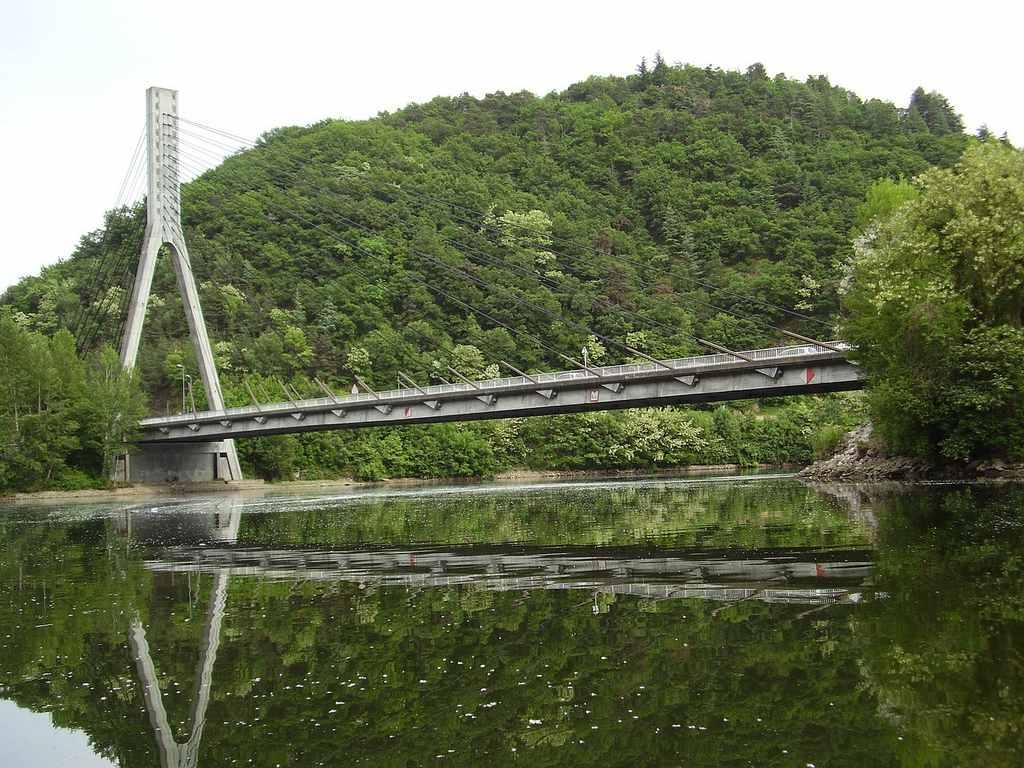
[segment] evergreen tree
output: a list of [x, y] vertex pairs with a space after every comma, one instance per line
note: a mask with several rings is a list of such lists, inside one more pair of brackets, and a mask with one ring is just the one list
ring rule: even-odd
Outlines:
[[925, 92], [923, 88], [919, 86], [913, 93], [908, 108], [908, 116], [919, 116], [930, 132], [939, 135], [943, 135], [955, 132], [960, 133], [963, 129], [963, 122], [944, 96], [937, 92]]
[[684, 281], [683, 287], [687, 290], [694, 290], [697, 286], [694, 281], [699, 280], [705, 276], [704, 266], [697, 254], [692, 233], [686, 223], [676, 210], [670, 206], [666, 211], [663, 219], [662, 226], [665, 247], [669, 255], [673, 273], [682, 277]]
[[660, 51], [655, 53], [653, 62], [654, 66], [650, 74], [650, 78], [653, 83], [657, 85], [663, 85], [666, 81], [668, 76], [669, 68]]
[[752, 80], [768, 80], [768, 75], [764, 65], [760, 62], [755, 62], [748, 67], [746, 71], [746, 76]]
[[635, 70], [639, 76], [639, 80], [641, 87], [645, 87], [649, 81], [650, 73], [647, 62], [645, 55]]

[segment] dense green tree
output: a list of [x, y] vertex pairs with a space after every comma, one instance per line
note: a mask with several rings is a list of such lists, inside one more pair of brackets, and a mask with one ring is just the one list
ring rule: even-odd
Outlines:
[[76, 354], [74, 338], [64, 329], [51, 337], [24, 329], [7, 314], [0, 312], [0, 491], [105, 484], [111, 476], [114, 454], [126, 450], [126, 444], [136, 430], [136, 424], [145, 412], [143, 394], [137, 380], [121, 368], [116, 352], [105, 346], [84, 360]]
[[917, 178], [913, 191], [904, 185], [882, 185], [869, 194], [867, 208], [878, 215], [860, 235], [845, 304], [849, 313], [844, 330], [871, 376], [871, 405], [879, 431], [893, 449], [918, 455], [956, 460], [987, 456], [1024, 458], [1024, 368], [1019, 361], [1024, 345], [1024, 226], [1020, 214], [1024, 207], [1024, 154], [993, 141], [971, 147], [953, 169], [934, 169]]
[[[453, 341], [491, 351], [473, 336], [502, 327], [466, 308], [467, 303], [570, 354], [579, 350], [592, 329], [621, 340], [628, 333], [647, 332], [654, 348], [680, 346], [667, 327], [706, 338], [719, 329], [721, 308], [756, 318], [755, 346], [777, 341], [772, 324], [803, 331], [820, 330], [743, 296], [794, 307], [807, 274], [817, 282], [816, 319], [830, 320], [838, 278], [832, 264], [849, 249], [846, 236], [865, 191], [878, 178], [912, 177], [932, 164], [954, 162], [966, 143], [941, 96], [921, 92], [903, 117], [893, 105], [867, 102], [819, 77], [802, 84], [752, 65], [746, 73], [668, 65], [659, 56], [644, 76], [594, 78], [540, 98], [523, 93], [437, 99], [363, 122], [332, 121], [268, 132], [253, 150], [240, 153], [183, 188], [184, 223], [213, 339], [232, 342], [226, 354], [239, 369], [278, 375], [341, 373], [346, 349], [374, 347], [372, 335], [388, 324], [407, 340], [400, 360], [375, 360], [362, 372], [372, 384], [391, 384], [396, 368], [421, 368]], [[8, 290], [3, 298], [40, 331], [72, 326], [78, 312], [74, 294], [115, 307], [89, 292], [102, 252], [122, 243], [138, 221], [138, 211], [109, 216], [106, 228], [86, 238], [70, 259]], [[187, 332], [171, 269], [158, 269], [144, 346], [155, 349]], [[162, 355], [142, 352], [141, 376], [158, 412], [177, 390], [164, 372]], [[523, 337], [513, 337], [502, 353], [520, 367], [558, 367], [565, 361]], [[950, 131], [906, 131], [911, 114], [923, 122], [941, 113]], [[574, 320], [566, 325], [523, 304], [527, 301]], [[102, 322], [101, 335], [113, 338], [117, 317]]]
[[944, 96], [936, 92], [926, 92], [922, 87], [918, 87], [912, 94], [908, 109], [908, 113], [911, 119], [919, 118], [930, 132], [941, 135], [953, 132], [960, 132], [964, 129], [962, 120]]

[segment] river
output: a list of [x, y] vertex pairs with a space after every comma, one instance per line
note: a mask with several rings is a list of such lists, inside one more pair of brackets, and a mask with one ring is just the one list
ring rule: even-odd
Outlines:
[[751, 477], [356, 489], [316, 495], [273, 492], [99, 504], [0, 505], [0, 766], [655, 766], [1021, 766], [1024, 760], [1024, 490], [1019, 486], [939, 485], [863, 491], [809, 486], [787, 477]]

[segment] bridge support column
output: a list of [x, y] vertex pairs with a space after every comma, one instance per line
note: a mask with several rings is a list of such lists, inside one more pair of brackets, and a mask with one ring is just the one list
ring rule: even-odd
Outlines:
[[230, 439], [223, 441], [151, 445], [140, 445], [135, 453], [118, 456], [115, 462], [114, 481], [147, 484], [184, 483], [241, 480], [241, 476], [235, 475], [232, 461], [234, 444]]

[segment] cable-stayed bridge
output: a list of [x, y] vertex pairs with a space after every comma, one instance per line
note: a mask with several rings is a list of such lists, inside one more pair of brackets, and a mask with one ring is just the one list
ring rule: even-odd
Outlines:
[[[121, 362], [126, 369], [135, 366], [158, 256], [165, 245], [170, 252], [207, 402], [207, 410], [143, 419], [138, 452], [118, 457], [116, 478], [140, 482], [236, 480], [242, 477], [233, 439], [298, 432], [527, 416], [809, 394], [860, 388], [864, 381], [860, 369], [848, 359], [849, 346], [840, 341], [823, 341], [772, 325], [764, 319], [694, 297], [694, 303], [766, 328], [766, 335], [792, 340], [794, 345], [738, 351], [598, 296], [594, 305], [620, 317], [626, 327], [656, 329], [665, 336], [685, 337], [712, 354], [664, 360], [586, 325], [566, 309], [555, 310], [530, 299], [526, 293], [484, 279], [479, 273], [416, 249], [409, 251], [434, 273], [448, 276], [447, 290], [426, 277], [408, 271], [402, 278], [425, 288], [437, 301], [468, 311], [489, 328], [503, 328], [533, 348], [571, 363], [570, 369], [553, 372], [524, 371], [503, 360], [492, 361], [509, 370], [510, 377], [476, 380], [449, 366], [436, 385], [399, 372], [400, 389], [377, 391], [358, 375], [352, 393], [340, 395], [316, 378], [322, 396], [307, 398], [283, 384], [284, 400], [261, 403], [250, 389], [251, 405], [229, 408], [224, 401], [181, 221], [181, 172], [196, 176], [235, 141], [250, 150], [255, 143], [179, 116], [177, 91], [151, 87], [146, 93], [146, 127], [118, 199], [133, 200], [129, 177], [145, 166], [145, 229], [134, 236], [124, 231], [100, 247], [117, 252], [107, 265], [105, 256], [93, 279], [100, 287], [117, 276], [133, 285], [122, 297]], [[603, 366], [581, 361], [522, 327], [522, 322], [499, 318], [451, 293], [451, 279], [497, 295], [528, 313], [588, 336], [627, 357], [629, 363]], [[290, 203], [287, 195], [260, 196], [255, 190], [236, 190], [272, 213], [372, 261], [373, 253], [339, 233], [379, 236], [381, 232], [316, 202]], [[558, 287], [558, 275], [530, 268], [444, 235], [446, 245], [466, 257], [472, 267], [498, 266], [547, 286]], [[689, 282], [802, 324], [828, 327], [823, 321], [755, 297], [741, 295], [691, 275]], [[84, 303], [74, 331], [81, 345], [96, 337], [107, 300]], [[460, 226], [487, 227], [487, 215], [426, 194], [428, 204], [445, 203]], [[267, 169], [267, 179], [281, 192], [301, 182], [301, 169]], [[446, 344], [409, 325], [405, 331], [422, 336], [429, 346], [448, 355]], [[381, 279], [353, 259], [345, 265], [375, 284]], [[583, 258], [551, 250], [549, 255], [581, 269]], [[624, 255], [621, 259], [639, 269], [650, 267]], [[191, 137], [198, 142], [186, 150], [181, 138]], [[389, 193], [406, 194], [401, 185], [391, 184]], [[182, 408], [185, 412], [185, 373], [182, 369]], [[640, 284], [655, 292], [659, 286], [641, 279]]]

